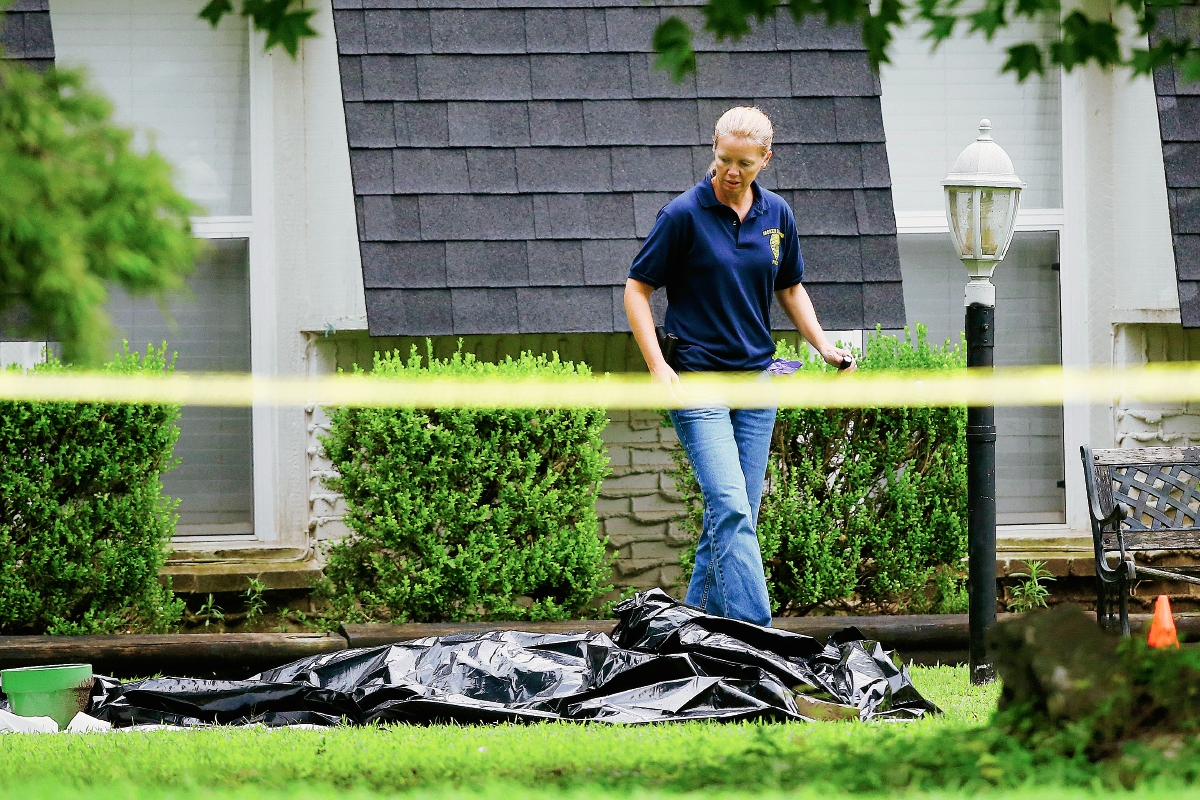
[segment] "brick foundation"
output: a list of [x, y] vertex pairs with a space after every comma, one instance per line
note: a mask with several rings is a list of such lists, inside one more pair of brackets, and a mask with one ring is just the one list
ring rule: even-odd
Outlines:
[[686, 511], [682, 499], [676, 492], [669, 471], [672, 467], [671, 450], [679, 446], [673, 428], [663, 427], [660, 415], [652, 411], [613, 411], [603, 437], [609, 448], [611, 477], [602, 484], [597, 502], [597, 513], [614, 554], [614, 584], [619, 591], [631, 587], [641, 590], [656, 587], [675, 591], [680, 580], [679, 549], [687, 542], [677, 523]]

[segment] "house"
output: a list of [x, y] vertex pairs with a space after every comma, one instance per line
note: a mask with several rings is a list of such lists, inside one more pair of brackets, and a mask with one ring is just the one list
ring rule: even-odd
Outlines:
[[[697, 36], [697, 72], [678, 85], [652, 66], [651, 33], [664, 14], [700, 21], [695, 2], [646, 4], [633, 0], [316, 0], [318, 38], [303, 41], [299, 57], [263, 52], [262, 36], [231, 15], [214, 29], [196, 18], [195, 0], [18, 0], [4, 15], [6, 56], [86, 68], [115, 104], [115, 114], [176, 164], [184, 191], [207, 209], [193, 230], [211, 243], [191, 283], [193, 298], [173, 301], [174, 330], [152, 303], [114, 295], [112, 316], [134, 344], [165, 339], [180, 353], [179, 368], [294, 376], [370, 362], [372, 353], [432, 339], [441, 354], [463, 344], [486, 359], [529, 349], [585, 360], [598, 370], [642, 370], [619, 299], [627, 265], [661, 206], [704, 174], [713, 122], [731, 104], [759, 104], [776, 122], [775, 157], [763, 180], [792, 203], [801, 232], [808, 287], [826, 328], [859, 345], [865, 330], [926, 324], [934, 341], [957, 337], [962, 328], [963, 271], [948, 244], [940, 181], [985, 116], [1027, 183], [1013, 246], [998, 271], [997, 363], [1105, 366], [1186, 359], [1200, 350], [1200, 194], [1200, 89], [1165, 69], [1152, 80], [1092, 67], [1018, 82], [999, 71], [1007, 43], [1055, 37], [1054, 27], [1016, 21], [991, 43], [954, 38], [932, 55], [919, 30], [903, 30], [881, 75], [872, 73], [857, 30], [779, 15], [733, 44]], [[314, 575], [314, 546], [343, 533], [340, 498], [321, 486], [323, 410], [186, 408], [177, 452], [184, 461], [164, 482], [182, 502], [173, 572], [177, 589], [206, 591], [235, 587], [251, 573], [280, 588], [303, 585]], [[998, 410], [1001, 551], [1059, 553], [1064, 568], [1089, 545], [1077, 447], [1189, 442], [1200, 434], [1200, 419], [1190, 406], [1117, 402], [1109, 406]], [[615, 475], [602, 488], [599, 510], [618, 553], [618, 584], [671, 586], [678, 574], [677, 498], [663, 476], [671, 443], [652, 412], [614, 414], [608, 433]], [[1164, 12], [1161, 24], [1200, 32], [1195, 5]], [[0, 360], [29, 360], [37, 345], [5, 342]]]

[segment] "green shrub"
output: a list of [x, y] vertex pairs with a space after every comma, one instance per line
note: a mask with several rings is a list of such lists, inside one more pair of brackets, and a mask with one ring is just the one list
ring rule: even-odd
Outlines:
[[[594, 508], [599, 483], [607, 474], [607, 458], [600, 434], [608, 421], [603, 409], [469, 409], [341, 408], [332, 410], [330, 434], [321, 440], [339, 475], [325, 484], [344, 495], [347, 505], [346, 522], [354, 533], [329, 547], [322, 592], [329, 598], [333, 617], [346, 620], [433, 621], [475, 619], [560, 619], [576, 615], [606, 590], [610, 571]], [[425, 368], [415, 346], [406, 360], [398, 351], [374, 357], [375, 376], [566, 376], [590, 374], [586, 366], [523, 353], [519, 359], [490, 365], [461, 352], [443, 361], [432, 357]]]
[[[965, 612], [964, 578], [960, 563], [966, 549], [965, 407], [944, 408], [781, 409], [775, 426], [758, 531], [774, 613], [804, 614], [820, 606], [854, 604], [878, 610]], [[947, 370], [965, 367], [965, 351], [959, 346], [930, 347], [923, 326], [918, 326], [916, 341], [872, 333], [858, 367], [865, 372], [889, 370]], [[683, 525], [694, 540], [682, 557], [685, 580], [694, 564], [695, 541], [702, 526], [703, 500], [685, 456], [676, 450], [674, 478], [689, 510]], [[806, 362], [801, 374], [833, 370], [805, 348], [801, 354], [782, 341], [777, 355]]]
[[[177, 623], [184, 605], [157, 581], [174, 530], [176, 502], [163, 495], [160, 475], [174, 466], [173, 447], [178, 435], [178, 406], [101, 403], [0, 402], [0, 632], [7, 634], [69, 634], [110, 633], [122, 628], [155, 631]], [[145, 356], [125, 350], [103, 368], [116, 373], [160, 373], [172, 370], [164, 349], [148, 348]], [[53, 359], [35, 368], [37, 373], [59, 373], [69, 369]]]

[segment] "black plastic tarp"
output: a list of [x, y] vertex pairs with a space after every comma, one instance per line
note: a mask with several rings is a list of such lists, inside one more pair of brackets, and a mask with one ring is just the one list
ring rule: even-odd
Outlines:
[[634, 723], [713, 719], [718, 720], [911, 719], [939, 711], [918, 693], [907, 674], [877, 642], [864, 640], [856, 629], [848, 628], [822, 644], [811, 637], [707, 615], [654, 589], [618, 604], [619, 621], [612, 633], [540, 634], [510, 631], [431, 637], [387, 646], [346, 650], [303, 659], [240, 681], [158, 678], [125, 683], [98, 677], [88, 712], [117, 726], [157, 723], [187, 726], [260, 723], [267, 724], [482, 723], [554, 720]]

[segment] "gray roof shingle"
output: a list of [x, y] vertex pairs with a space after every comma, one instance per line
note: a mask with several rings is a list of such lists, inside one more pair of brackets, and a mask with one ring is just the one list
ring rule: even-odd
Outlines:
[[443, 287], [447, 285], [447, 243], [433, 242], [364, 242], [361, 247], [364, 284], [367, 289], [402, 289]]
[[476, 288], [457, 288], [452, 291], [452, 312], [454, 333], [460, 335], [483, 334], [519, 333], [518, 292], [514, 289]]
[[584, 284], [582, 240], [538, 240], [527, 242], [528, 273], [530, 285], [555, 286], [578, 286]]
[[695, 73], [689, 73], [677, 84], [665, 71], [654, 68], [655, 54], [632, 53], [628, 56], [633, 98], [697, 98], [697, 79]]
[[622, 53], [604, 53], [600, 54], [552, 54], [528, 56], [531, 72], [533, 99], [552, 100], [627, 99], [632, 96], [629, 57]]
[[433, 49], [424, 52], [482, 54], [527, 54], [524, 11], [519, 9], [435, 9], [428, 11], [375, 12], [381, 14], [402, 14], [408, 19], [400, 24], [413, 24], [418, 16], [427, 16], [423, 24], [431, 33]]
[[639, 248], [640, 239], [589, 239], [582, 242], [585, 284], [590, 285], [602, 285], [606, 286], [623, 285], [628, 275], [629, 267]]
[[417, 241], [421, 240], [419, 202], [416, 196], [383, 195], [367, 195], [356, 198], [356, 203], [362, 222], [360, 226], [360, 238], [364, 243], [370, 241]]
[[867, 60], [859, 53], [852, 51], [803, 51], [790, 53], [791, 87], [795, 96], [848, 97], [871, 97], [874, 93], [874, 75]]
[[[695, 37], [698, 71], [678, 85], [654, 66], [650, 43], [655, 25], [676, 13], [700, 30], [699, 0], [647, 3], [631, 0], [334, 0], [335, 18], [371, 334], [380, 335], [588, 332], [628, 331], [620, 292], [631, 260], [662, 206], [703, 176], [711, 159], [711, 125], [730, 105], [755, 104], [769, 113], [776, 127], [775, 157], [760, 182], [781, 194], [796, 211], [807, 269], [806, 281], [825, 327], [833, 329], [903, 326], [904, 310], [878, 84], [856, 28], [807, 20], [798, 28], [784, 10], [738, 41], [717, 42], [703, 31]], [[652, 304], [661, 319], [665, 299], [656, 292]], [[791, 327], [776, 308], [776, 326]], [[1190, 194], [1179, 203], [1200, 205]]]
[[1175, 233], [1180, 234], [1200, 234], [1200, 189], [1173, 189], [1168, 192], [1171, 208], [1172, 219], [1175, 225]]
[[[416, 67], [416, 86], [421, 100], [527, 100], [531, 98], [530, 67], [529, 57], [497, 55], [455, 55], [413, 56]], [[395, 97], [400, 100], [409, 98]]]
[[449, 134], [449, 145], [454, 146], [509, 147], [530, 145], [530, 123], [529, 104], [522, 102], [449, 102], [447, 106]]
[[870, 97], [838, 97], [834, 99], [837, 138], [838, 142], [883, 142], [883, 123], [880, 104], [876, 102]]
[[589, 26], [589, 17], [594, 12], [586, 9], [547, 8], [526, 10], [524, 32], [529, 53], [574, 53], [591, 51], [590, 43], [594, 35], [598, 40], [601, 27], [599, 21], [594, 19]]
[[[1186, 83], [1173, 65], [1156, 69], [1154, 77], [1174, 248], [1178, 291], [1182, 323], [1185, 328], [1200, 328], [1200, 96], [1200, 83]], [[1156, 45], [1162, 36], [1190, 36], [1193, 41], [1200, 40], [1200, 8], [1194, 0], [1184, 0], [1185, 4], [1177, 8], [1160, 8], [1157, 29], [1150, 34], [1150, 45]]]
[[486, 288], [491, 287], [528, 286], [528, 271], [526, 241], [446, 241], [447, 282], [450, 286]]
[[803, 236], [824, 235], [846, 237], [854, 237], [861, 231], [855, 210], [855, 192], [848, 190], [799, 190], [784, 194], [789, 199], [796, 218], [798, 233]]
[[405, 335], [418, 330], [421, 335], [449, 335], [454, 333], [450, 289], [365, 289], [365, 296], [367, 312], [371, 333], [375, 335]]
[[444, 147], [450, 144], [448, 112], [448, 104], [435, 102], [404, 102], [394, 104], [394, 113], [397, 145], [403, 147]]
[[360, 56], [362, 93], [365, 100], [419, 100], [418, 89], [417, 63], [415, 58], [410, 56], [376, 55]]
[[581, 101], [536, 101], [528, 104], [530, 135], [530, 145], [535, 146], [586, 146], [586, 138], [583, 115], [583, 105]]
[[354, 56], [339, 55], [339, 68], [343, 98], [347, 102], [363, 100], [362, 60]]
[[581, 333], [613, 330], [614, 320], [613, 316], [614, 298], [611, 287], [604, 286], [586, 287], [531, 287], [517, 290], [520, 331], [524, 333]]

